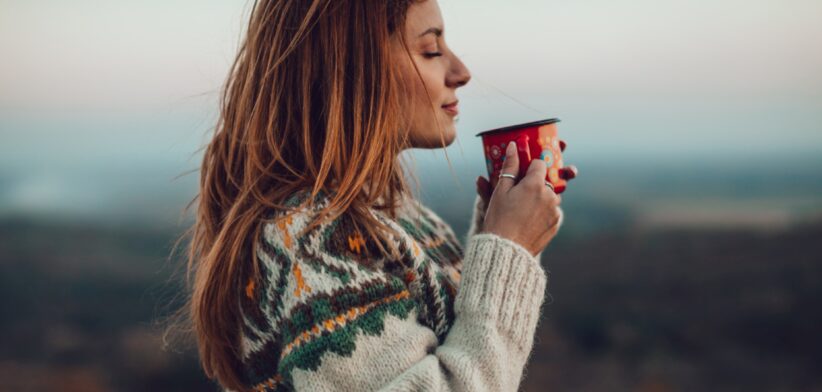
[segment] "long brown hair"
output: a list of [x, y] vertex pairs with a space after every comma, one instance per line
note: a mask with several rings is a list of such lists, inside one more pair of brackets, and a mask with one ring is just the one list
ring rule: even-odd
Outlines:
[[[394, 254], [395, 249], [384, 249], [387, 237], [396, 233], [369, 214], [369, 208], [387, 209], [393, 217], [398, 199], [410, 195], [398, 157], [409, 141], [404, 127], [408, 118], [400, 71], [390, 48], [399, 42], [410, 60], [403, 31], [408, 7], [417, 0], [316, 0], [306, 1], [260, 0], [253, 3], [248, 27], [220, 96], [220, 116], [202, 161], [199, 193], [189, 205], [199, 199], [195, 223], [182, 237], [191, 236], [186, 274], [190, 298], [182, 310], [197, 341], [202, 368], [208, 377], [233, 390], [247, 390], [241, 373], [238, 348], [240, 316], [238, 306], [241, 288], [248, 279], [258, 279], [255, 247], [268, 210], [294, 210], [311, 205], [320, 191], [331, 191], [332, 198], [302, 234], [346, 211], [382, 251]], [[283, 204], [288, 197], [298, 191], [311, 191], [306, 203], [297, 208]]]

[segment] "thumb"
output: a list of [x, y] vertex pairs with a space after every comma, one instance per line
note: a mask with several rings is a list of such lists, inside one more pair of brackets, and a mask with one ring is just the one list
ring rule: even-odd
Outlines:
[[515, 141], [510, 141], [507, 146], [505, 155], [501, 170], [501, 174], [509, 174], [514, 176], [518, 179], [516, 180], [510, 178], [500, 177], [497, 183], [497, 188], [502, 188], [501, 191], [506, 192], [511, 189], [519, 178], [519, 163], [517, 150]]

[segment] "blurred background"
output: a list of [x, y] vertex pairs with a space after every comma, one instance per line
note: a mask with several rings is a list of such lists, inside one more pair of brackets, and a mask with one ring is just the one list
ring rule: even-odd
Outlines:
[[[522, 390], [585, 391], [821, 391], [822, 317], [822, 77], [822, 3], [817, 0], [717, 0], [541, 1], [440, 0], [449, 45], [474, 73], [472, 83], [460, 91], [459, 137], [447, 150], [409, 150], [424, 202], [447, 220], [458, 234], [466, 233], [477, 175], [486, 175], [478, 131], [558, 116], [560, 136], [568, 143], [564, 161], [580, 170], [562, 197], [566, 218], [562, 230], [543, 255], [543, 265], [550, 271], [549, 294]], [[0, 391], [76, 391], [217, 390], [201, 373], [191, 349], [162, 350], [162, 319], [175, 307], [181, 258], [168, 259], [173, 243], [192, 221], [182, 208], [197, 194], [199, 155], [217, 119], [217, 99], [252, 4], [247, 1], [44, 1], [0, 0], [0, 275]]]

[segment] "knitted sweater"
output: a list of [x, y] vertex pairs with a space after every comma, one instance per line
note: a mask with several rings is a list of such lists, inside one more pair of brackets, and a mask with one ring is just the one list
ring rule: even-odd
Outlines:
[[[249, 281], [242, 294], [240, 307], [243, 318], [240, 347], [245, 382], [256, 391], [517, 391], [532, 345], [548, 277], [536, 257], [519, 244], [491, 233], [477, 233], [483, 219], [481, 199], [475, 198], [474, 211], [464, 248], [448, 224], [430, 209], [414, 201], [403, 203], [395, 220], [386, 213], [372, 208], [373, 216], [402, 233], [399, 238], [391, 237], [403, 256], [398, 260], [379, 255], [376, 246], [353, 229], [352, 221], [345, 213], [298, 238], [294, 237], [320, 208], [327, 205], [327, 195], [320, 194], [313, 209], [301, 211], [286, 219], [265, 225], [257, 250], [261, 275], [260, 282]], [[296, 194], [287, 203], [297, 206], [304, 196]]]

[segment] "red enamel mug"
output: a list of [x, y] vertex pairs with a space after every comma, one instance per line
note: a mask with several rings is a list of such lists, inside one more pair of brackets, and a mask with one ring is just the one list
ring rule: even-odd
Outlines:
[[509, 126], [481, 132], [475, 135], [482, 138], [487, 169], [492, 187], [495, 187], [498, 181], [505, 155], [505, 151], [508, 143], [516, 143], [519, 162], [519, 179], [523, 176], [533, 159], [543, 159], [548, 168], [545, 180], [552, 184], [557, 195], [565, 191], [567, 181], [560, 178], [559, 171], [563, 167], [562, 154], [556, 125], [560, 120], [556, 118]]

